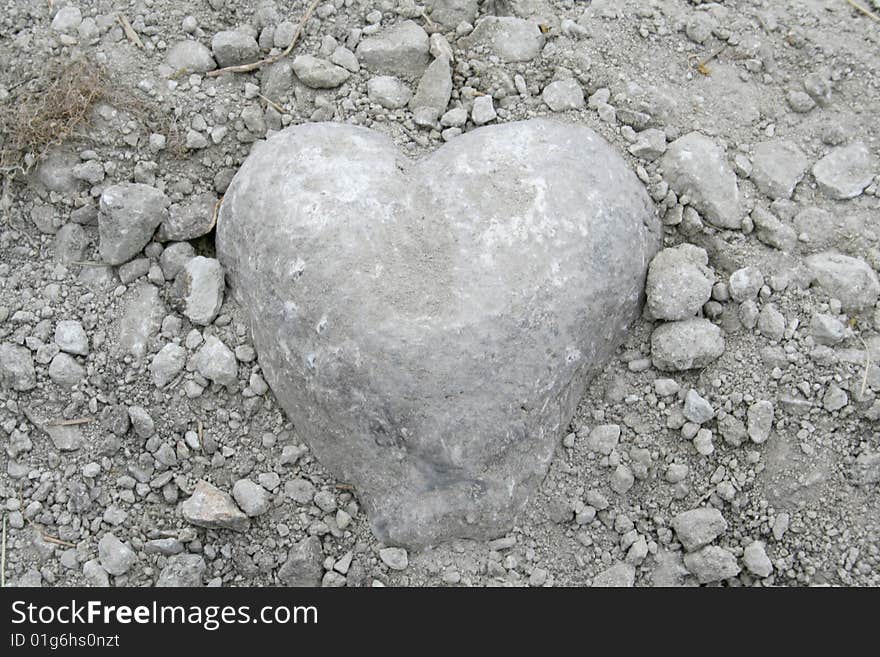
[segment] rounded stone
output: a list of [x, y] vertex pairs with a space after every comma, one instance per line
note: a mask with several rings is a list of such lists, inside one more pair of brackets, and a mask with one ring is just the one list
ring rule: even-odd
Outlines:
[[374, 131], [350, 125], [314, 123], [284, 129], [254, 149], [229, 186], [218, 220], [218, 257], [227, 270], [232, 290], [247, 311], [264, 377], [322, 465], [357, 488], [377, 536], [388, 545], [423, 546], [454, 537], [490, 538], [505, 533], [540, 482], [588, 381], [606, 362], [639, 312], [648, 264], [660, 245], [659, 225], [645, 190], [623, 159], [592, 130], [545, 119], [474, 129], [415, 163], [402, 155], [388, 138]]

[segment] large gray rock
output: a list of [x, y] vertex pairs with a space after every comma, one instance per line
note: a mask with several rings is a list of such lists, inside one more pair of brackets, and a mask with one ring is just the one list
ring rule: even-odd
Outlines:
[[170, 201], [162, 191], [148, 185], [137, 183], [123, 183], [106, 188], [100, 198], [99, 231], [99, 252], [104, 262], [114, 265], [118, 265], [129, 261], [143, 249], [151, 239], [158, 226], [167, 218]]
[[414, 77], [422, 74], [429, 62], [429, 39], [427, 33], [415, 22], [408, 20], [384, 30], [376, 36], [364, 39], [357, 46], [356, 53], [358, 60], [369, 70], [376, 73], [399, 76]]
[[264, 377], [321, 462], [343, 480], [354, 484], [369, 513], [373, 529], [384, 542], [418, 546], [457, 536], [484, 538], [504, 533], [545, 473], [560, 433], [566, 428], [587, 380], [601, 367], [639, 311], [647, 265], [659, 246], [659, 226], [643, 187], [611, 147], [588, 128], [535, 119], [470, 131], [418, 162], [409, 161], [381, 134], [356, 126], [314, 123], [288, 128], [255, 147], [227, 190], [218, 223], [218, 256], [228, 271], [233, 292], [248, 311]]
[[692, 206], [699, 211], [708, 222], [720, 228], [737, 229], [741, 227], [739, 191], [736, 176], [728, 164], [724, 150], [711, 139], [698, 132], [692, 132], [681, 137], [670, 144], [661, 160], [667, 182], [679, 196], [687, 195]]

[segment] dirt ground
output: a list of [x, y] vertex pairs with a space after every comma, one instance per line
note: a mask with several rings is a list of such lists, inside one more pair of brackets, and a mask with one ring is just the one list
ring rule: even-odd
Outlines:
[[[594, 0], [383, 1], [333, 0], [317, 5], [289, 55], [280, 57], [310, 3], [248, 0], [0, 0], [0, 103], [4, 181], [0, 230], [0, 428], [6, 583], [35, 586], [270, 585], [308, 583], [329, 586], [663, 586], [704, 584], [733, 586], [880, 585], [880, 366], [880, 315], [873, 300], [853, 305], [846, 299], [863, 291], [848, 272], [834, 290], [809, 274], [808, 257], [834, 252], [864, 263], [869, 297], [880, 265], [880, 4], [869, 0], [724, 0]], [[382, 131], [414, 158], [475, 127], [475, 99], [491, 96], [498, 123], [546, 115], [588, 126], [609, 140], [645, 183], [664, 225], [666, 247], [688, 242], [706, 250], [713, 289], [698, 313], [723, 329], [724, 354], [703, 368], [664, 373], [652, 363], [651, 335], [659, 323], [644, 317], [584, 395], [545, 480], [509, 536], [493, 542], [454, 541], [418, 552], [389, 551], [374, 538], [353, 489], [329, 475], [310, 453], [264, 383], [243, 312], [229, 293], [208, 325], [195, 324], [182, 310], [173, 275], [191, 255], [214, 256], [212, 211], [255, 141], [287, 126], [312, 121], [344, 121]], [[442, 113], [463, 107], [467, 121], [417, 117], [411, 106], [384, 107], [367, 88], [372, 77], [357, 43], [407, 20], [446, 39], [453, 54], [451, 99]], [[201, 208], [191, 239], [156, 237], [120, 266], [109, 266], [99, 251], [99, 202], [106, 188], [128, 181], [158, 188], [180, 208]], [[720, 229], [686, 205], [657, 154], [634, 146], [652, 128], [665, 150], [680, 137], [698, 130], [719, 146], [736, 177], [744, 221], [739, 229]], [[186, 520], [180, 509], [201, 479], [228, 493], [243, 478], [259, 484], [259, 504], [245, 532], [200, 527]], [[191, 72], [168, 53], [183, 40], [205, 46], [190, 59], [259, 59], [312, 55], [331, 62], [342, 83], [305, 82], [289, 68], [272, 61], [241, 73]], [[486, 16], [513, 16], [538, 25], [544, 42], [535, 56], [512, 62], [467, 39]], [[805, 162], [788, 195], [768, 191], [757, 173], [762, 143], [793, 143]], [[828, 190], [815, 163], [850, 144], [864, 144], [868, 164], [835, 159], [830, 178], [867, 165], [873, 178], [848, 199]], [[215, 337], [236, 355], [231, 380], [213, 382], [198, 365], [198, 350]], [[724, 522], [689, 551], [681, 513], [701, 507], [718, 510]], [[731, 299], [730, 274], [751, 266], [763, 276], [751, 299]], [[169, 344], [179, 347], [182, 366], [157, 386], [155, 356]], [[219, 54], [215, 34], [235, 29], [259, 52]], [[578, 88], [556, 112], [545, 88], [558, 80]], [[712, 408], [709, 419], [694, 423], [685, 400], [692, 389]], [[772, 409], [763, 436], [750, 412], [759, 401]], [[438, 17], [463, 7], [466, 18], [443, 26]], [[415, 93], [420, 77], [399, 74], [404, 87]], [[618, 436], [608, 446], [598, 434]]]

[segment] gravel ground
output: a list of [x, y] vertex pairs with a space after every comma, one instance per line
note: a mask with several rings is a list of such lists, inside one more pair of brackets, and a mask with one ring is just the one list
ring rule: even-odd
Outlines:
[[[25, 586], [456, 585], [467, 586], [880, 585], [880, 399], [878, 134], [880, 110], [880, 7], [870, 0], [724, 1], [432, 0], [427, 2], [338, 0], [317, 5], [289, 56], [278, 58], [297, 33], [307, 2], [124, 0], [5, 0], [0, 3], [0, 103], [7, 114], [40, 88], [47, 68], [80, 60], [103, 75], [105, 89], [67, 139], [4, 170], [0, 248], [0, 496], [4, 497], [6, 582]], [[226, 289], [213, 246], [214, 209], [254, 142], [283, 127], [310, 121], [344, 121], [382, 131], [410, 156], [421, 156], [477, 126], [547, 115], [592, 127], [623, 155], [646, 185], [664, 225], [664, 248], [648, 270], [646, 310], [617, 354], [587, 390], [543, 484], [509, 535], [489, 542], [455, 541], [417, 552], [378, 544], [352, 487], [323, 470], [280, 409], [261, 374], [244, 314]], [[251, 63], [276, 58], [242, 73], [211, 74], [219, 67]]]

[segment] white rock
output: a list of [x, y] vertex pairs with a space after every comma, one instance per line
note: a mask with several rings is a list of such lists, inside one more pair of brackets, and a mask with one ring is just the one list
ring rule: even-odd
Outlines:
[[409, 563], [407, 551], [405, 549], [397, 547], [380, 548], [379, 555], [383, 563], [384, 563], [391, 569], [400, 571], [406, 569]]
[[55, 342], [62, 351], [72, 354], [86, 356], [89, 352], [89, 343], [88, 338], [80, 322], [75, 320], [63, 320], [58, 322], [55, 332], [54, 337]]
[[132, 549], [121, 541], [113, 534], [108, 532], [101, 539], [98, 544], [98, 558], [103, 569], [108, 573], [115, 576], [122, 575], [127, 572], [136, 561], [136, 555]]
[[397, 78], [392, 76], [378, 76], [369, 79], [367, 83], [367, 90], [369, 99], [374, 102], [387, 109], [397, 109], [405, 107], [409, 102], [412, 96], [412, 92], [408, 86]]
[[480, 126], [495, 120], [497, 116], [494, 106], [493, 99], [490, 95], [483, 95], [474, 99], [471, 115], [472, 119], [476, 125]]
[[268, 511], [270, 507], [270, 500], [269, 495], [265, 488], [254, 482], [248, 479], [241, 479], [234, 484], [232, 493], [233, 497], [240, 508], [244, 511], [247, 516], [252, 517], [259, 516]]
[[836, 148], [816, 163], [812, 171], [820, 190], [830, 198], [840, 200], [854, 198], [860, 195], [871, 182], [876, 171], [877, 163], [867, 146], [863, 142], [859, 141], [848, 145]]
[[774, 416], [774, 407], [771, 401], [764, 400], [760, 400], [751, 405], [748, 410], [747, 419], [748, 422], [747, 427], [748, 434], [752, 441], [758, 444], [765, 442], [769, 438], [772, 427]]
[[170, 343], [164, 346], [154, 357], [150, 367], [152, 378], [154, 385], [160, 388], [171, 382], [183, 368], [186, 362], [186, 350], [178, 344]]
[[704, 367], [719, 357], [724, 352], [725, 344], [719, 328], [706, 319], [697, 318], [663, 324], [654, 329], [651, 338], [651, 353], [653, 365], [661, 371], [678, 371]]
[[212, 323], [217, 316], [223, 303], [225, 286], [224, 271], [218, 260], [201, 256], [196, 256], [187, 261], [175, 280], [173, 293], [182, 305], [182, 313], [194, 324], [204, 326]]
[[747, 570], [754, 575], [763, 578], [768, 577], [773, 571], [773, 565], [766, 553], [764, 542], [754, 541], [744, 548], [743, 555], [743, 562]]
[[565, 79], [552, 82], [545, 87], [542, 93], [542, 98], [549, 108], [554, 112], [558, 112], [583, 108], [585, 104], [583, 91], [579, 83], [574, 78], [567, 78]]
[[752, 163], [751, 179], [761, 192], [773, 199], [786, 199], [791, 198], [794, 188], [801, 180], [809, 167], [809, 159], [797, 145], [784, 139], [757, 144], [754, 148]]

